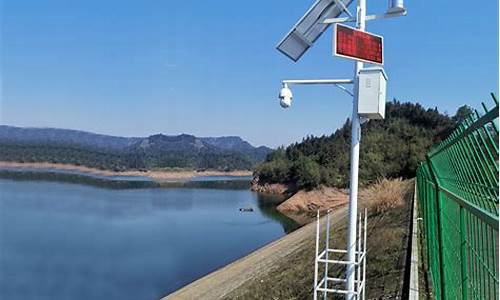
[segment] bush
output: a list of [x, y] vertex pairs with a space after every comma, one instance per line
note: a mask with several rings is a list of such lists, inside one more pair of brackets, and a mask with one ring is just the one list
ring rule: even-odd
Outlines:
[[306, 156], [302, 156], [296, 161], [295, 161], [291, 169], [292, 178], [296, 183], [298, 188], [310, 189], [316, 187], [320, 184], [321, 180], [320, 169], [319, 165], [311, 158]]
[[272, 160], [274, 161], [265, 162], [260, 165], [255, 172], [258, 176], [260, 181], [267, 182], [280, 183], [284, 183], [289, 180], [288, 176], [288, 172], [289, 168], [287, 160]]

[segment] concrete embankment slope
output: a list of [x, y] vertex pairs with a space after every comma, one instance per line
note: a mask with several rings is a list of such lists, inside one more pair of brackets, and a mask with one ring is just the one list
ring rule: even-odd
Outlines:
[[[210, 300], [221, 299], [252, 278], [259, 277], [268, 272], [280, 261], [285, 259], [303, 246], [305, 241], [315, 239], [315, 221], [274, 242], [220, 269], [201, 278], [171, 294], [161, 300], [186, 300], [199, 299]], [[332, 220], [341, 220], [340, 216], [346, 215], [346, 208], [344, 207], [336, 211], [333, 215]]]

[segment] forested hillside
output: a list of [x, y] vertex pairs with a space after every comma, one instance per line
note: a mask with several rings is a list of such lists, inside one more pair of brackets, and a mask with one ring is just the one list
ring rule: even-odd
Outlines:
[[118, 170], [169, 168], [195, 169], [200, 170], [210, 169], [215, 170], [248, 170], [264, 159], [271, 149], [264, 147], [254, 147], [240, 138], [232, 136], [228, 137], [201, 138], [185, 134], [170, 136], [159, 134], [143, 138], [136, 137], [132, 138], [109, 136], [74, 130], [46, 128], [23, 128], [8, 126], [0, 126], [0, 161], [31, 162], [46, 162], [72, 164], [103, 169]]
[[[382, 120], [372, 120], [362, 125], [362, 133], [360, 153], [360, 168], [359, 175], [361, 184], [366, 184], [379, 178], [414, 177], [418, 163], [424, 159], [429, 147], [444, 138], [455, 128], [456, 124], [471, 112], [470, 108], [466, 106], [460, 107], [455, 116], [451, 117], [441, 113], [436, 109], [425, 109], [420, 104], [393, 102], [386, 103], [386, 118]], [[349, 174], [350, 136], [351, 126], [349, 118], [343, 126], [329, 136], [314, 137], [310, 136], [305, 138], [302, 142], [293, 144], [285, 148], [281, 147], [267, 156], [266, 160], [255, 169], [254, 175], [256, 184], [275, 183], [282, 183], [299, 189], [304, 188], [312, 188], [321, 184], [338, 187], [348, 187]]]

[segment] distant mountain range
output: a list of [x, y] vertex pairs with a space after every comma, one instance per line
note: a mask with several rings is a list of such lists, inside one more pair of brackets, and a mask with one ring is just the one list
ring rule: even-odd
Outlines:
[[257, 163], [261, 162], [273, 150], [264, 146], [256, 147], [237, 136], [215, 137], [198, 137], [186, 134], [172, 136], [168, 135], [158, 134], [147, 137], [122, 137], [105, 135], [76, 130], [49, 128], [25, 128], [0, 125], [0, 160], [5, 161], [67, 163], [105, 169], [121, 170], [136, 169], [171, 168], [206, 169], [228, 170], [241, 169], [250, 169]]

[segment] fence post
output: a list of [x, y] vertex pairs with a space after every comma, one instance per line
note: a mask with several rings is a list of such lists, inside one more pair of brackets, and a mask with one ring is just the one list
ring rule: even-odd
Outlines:
[[441, 292], [440, 299], [445, 299], [445, 276], [443, 268], [444, 261], [443, 260], [443, 246], [442, 233], [441, 214], [440, 187], [439, 182], [437, 179], [435, 170], [431, 159], [427, 153], [426, 160], [429, 166], [429, 172], [435, 185], [436, 199], [436, 209], [437, 227], [439, 251], [439, 256], [440, 264], [439, 262], [440, 278], [440, 283], [441, 287], [440, 290]]
[[461, 245], [460, 249], [461, 261], [461, 270], [462, 292], [462, 299], [468, 299], [468, 291], [467, 260], [466, 248], [467, 238], [466, 217], [464, 208], [460, 204], [459, 208], [460, 214], [460, 233]]

